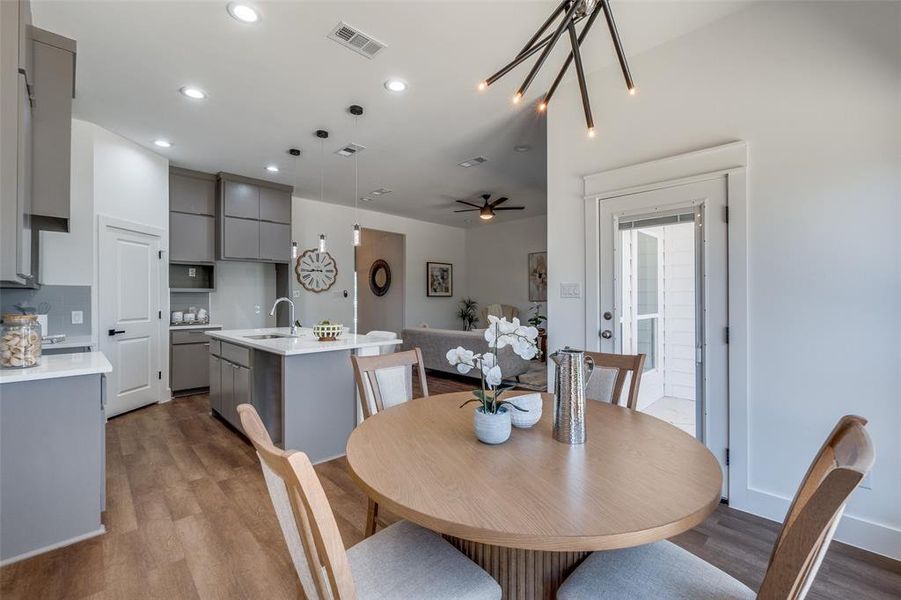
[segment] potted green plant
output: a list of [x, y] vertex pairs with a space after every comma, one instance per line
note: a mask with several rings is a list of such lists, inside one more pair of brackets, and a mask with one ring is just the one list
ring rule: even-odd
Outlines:
[[[537, 329], [539, 338], [543, 341], [547, 330], [541, 325], [547, 321], [547, 317], [541, 313], [541, 303], [535, 303], [530, 310], [531, 316], [528, 320], [529, 324]], [[543, 360], [544, 347], [544, 343], [539, 342], [539, 351], [537, 355], [539, 359]]]
[[511, 323], [504, 319], [489, 315], [489, 324], [485, 331], [484, 337], [493, 351], [477, 354], [460, 346], [449, 351], [446, 356], [449, 363], [456, 368], [459, 373], [465, 374], [477, 367], [480, 371], [481, 388], [473, 391], [473, 398], [463, 403], [462, 407], [473, 402], [480, 403], [474, 413], [474, 427], [477, 438], [485, 444], [501, 444], [509, 438], [511, 431], [511, 419], [508, 408], [527, 412], [512, 402], [500, 399], [502, 394], [515, 386], [502, 384], [503, 375], [497, 359], [499, 350], [509, 345], [516, 354], [527, 360], [531, 360], [538, 352], [536, 341], [538, 332], [535, 327], [521, 325], [517, 317]]
[[474, 325], [478, 323], [479, 319], [477, 315], [478, 303], [474, 299], [467, 297], [460, 300], [458, 304], [457, 317], [463, 321], [464, 330], [469, 331], [473, 329]]

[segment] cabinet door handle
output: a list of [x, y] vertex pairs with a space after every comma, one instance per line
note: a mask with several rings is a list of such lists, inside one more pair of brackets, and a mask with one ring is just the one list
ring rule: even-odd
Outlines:
[[122, 334], [126, 332], [125, 330], [108, 329], [108, 336], [113, 336], [118, 334]]

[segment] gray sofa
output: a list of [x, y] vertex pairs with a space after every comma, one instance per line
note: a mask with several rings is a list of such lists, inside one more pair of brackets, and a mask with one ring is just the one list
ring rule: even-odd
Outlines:
[[[418, 347], [422, 350], [425, 368], [443, 372], [459, 374], [455, 368], [448, 363], [446, 356], [448, 350], [461, 346], [476, 353], [489, 352], [488, 342], [484, 338], [484, 330], [463, 331], [428, 328], [409, 328], [403, 330], [402, 337], [404, 351]], [[514, 379], [530, 370], [530, 361], [518, 357], [509, 346], [499, 350], [499, 364], [505, 380]], [[478, 379], [479, 373], [473, 369], [467, 376]]]

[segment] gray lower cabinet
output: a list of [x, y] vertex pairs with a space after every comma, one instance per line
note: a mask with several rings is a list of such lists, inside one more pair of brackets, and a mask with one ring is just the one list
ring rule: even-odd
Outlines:
[[260, 240], [259, 257], [264, 260], [281, 261], [285, 261], [290, 256], [291, 238], [291, 226], [287, 224], [260, 221]]
[[174, 212], [170, 212], [170, 243], [169, 256], [171, 261], [191, 263], [212, 263], [215, 259], [215, 217], [211, 216]]
[[205, 331], [220, 329], [217, 327], [211, 327], [207, 329], [175, 330], [170, 331], [170, 376], [171, 388], [174, 393], [205, 388], [210, 385], [210, 363], [209, 358], [210, 338], [206, 336]]
[[223, 221], [223, 259], [243, 259], [258, 260], [260, 255], [260, 221], [231, 217], [225, 217]]
[[[251, 364], [251, 354], [249, 349], [223, 342], [219, 345], [211, 345], [209, 354], [210, 398], [211, 409], [238, 430], [243, 431], [237, 409], [238, 405], [244, 403], [253, 404], [253, 370]], [[219, 355], [213, 354], [219, 351]]]

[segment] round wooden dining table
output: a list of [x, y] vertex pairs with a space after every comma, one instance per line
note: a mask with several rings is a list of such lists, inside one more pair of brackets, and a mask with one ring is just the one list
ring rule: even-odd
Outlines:
[[665, 539], [695, 527], [714, 511], [721, 498], [722, 472], [716, 459], [704, 445], [679, 429], [652, 416], [607, 403], [588, 401], [586, 408], [587, 443], [574, 447], [552, 438], [553, 396], [543, 393], [543, 415], [532, 429], [514, 429], [508, 442], [491, 447], [476, 440], [473, 429], [474, 404], [459, 408], [473, 394], [464, 392], [420, 398], [389, 408], [365, 420], [349, 437], [346, 456], [354, 479], [382, 509], [439, 533], [498, 580], [506, 598], [552, 598], [565, 578], [589, 552], [631, 547]]

